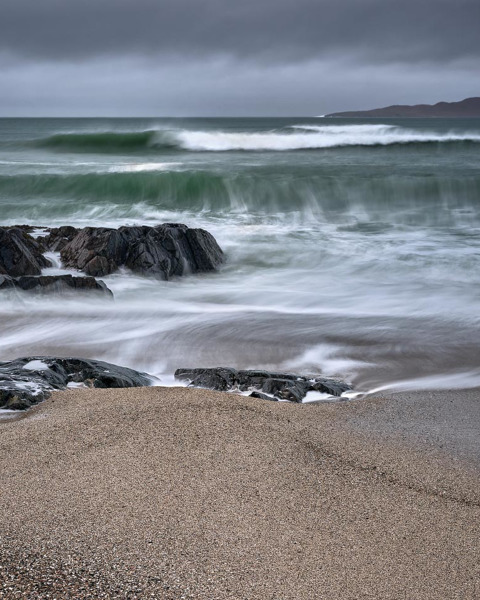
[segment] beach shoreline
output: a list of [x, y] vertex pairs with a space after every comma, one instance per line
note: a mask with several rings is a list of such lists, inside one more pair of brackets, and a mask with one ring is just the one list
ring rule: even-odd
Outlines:
[[390, 394], [351, 402], [301, 405], [265, 401], [195, 388], [77, 389], [59, 392], [18, 419], [1, 422], [1, 473], [0, 598], [126, 598], [267, 599], [357, 598], [474, 599], [478, 592], [479, 564], [480, 473], [475, 428], [479, 390]]

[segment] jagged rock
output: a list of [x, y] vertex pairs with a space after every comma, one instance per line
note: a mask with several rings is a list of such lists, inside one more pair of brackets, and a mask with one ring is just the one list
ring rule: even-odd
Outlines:
[[93, 228], [89, 227], [81, 230], [61, 251], [61, 255], [62, 263], [67, 267], [75, 268], [83, 271], [87, 274], [95, 277], [108, 275], [116, 270], [121, 265], [125, 263], [127, 252], [127, 242], [125, 238], [118, 230], [106, 228]]
[[255, 391], [252, 391], [249, 396], [254, 398], [261, 399], [269, 401], [278, 401], [278, 398], [259, 392]]
[[317, 378], [310, 388], [311, 390], [329, 394], [333, 396], [339, 396], [352, 388], [349, 385], [343, 382], [335, 380], [329, 379]]
[[126, 266], [134, 272], [167, 280], [174, 276], [181, 276], [186, 274], [213, 271], [217, 269], [223, 261], [223, 253], [211, 234], [201, 229], [191, 229], [181, 224], [165, 224], [154, 227], [143, 226], [135, 227], [122, 227], [118, 229], [88, 227], [79, 231], [75, 237], [61, 249], [61, 258], [64, 266], [79, 269], [94, 277], [101, 277], [114, 272], [121, 266]]
[[43, 256], [43, 246], [23, 229], [16, 227], [12, 228], [4, 227], [0, 227], [0, 274], [15, 277], [31, 275], [32, 276], [41, 274], [41, 269], [52, 265], [50, 261]]
[[103, 281], [98, 281], [92, 277], [75, 277], [68, 274], [64, 275], [38, 276], [36, 277], [30, 276], [20, 277], [15, 279], [7, 276], [0, 276], [0, 290], [10, 289], [24, 291], [38, 295], [48, 295], [55, 294], [63, 296], [78, 292], [83, 292], [99, 294], [113, 298], [113, 294]]
[[68, 243], [72, 241], [79, 231], [77, 228], [70, 226], [60, 226], [62, 227], [48, 229], [48, 235], [40, 238], [39, 239], [46, 249], [53, 252], [61, 251]]
[[66, 388], [71, 383], [83, 383], [89, 387], [110, 388], [143, 387], [151, 385], [153, 378], [147, 374], [101, 361], [76, 358], [62, 358], [38, 356], [21, 358], [8, 362], [0, 362], [0, 408], [16, 410], [23, 410], [47, 398], [52, 391]]
[[15, 287], [15, 280], [11, 277], [7, 275], [1, 275], [0, 273], [0, 290], [10, 289], [14, 289]]
[[180, 380], [189, 381], [189, 386], [224, 391], [236, 390], [241, 391], [254, 390], [249, 396], [271, 400], [287, 400], [293, 402], [301, 403], [309, 391], [319, 391], [339, 398], [344, 391], [351, 389], [350, 385], [337, 380], [326, 378], [311, 378], [288, 373], [280, 373], [261, 370], [242, 370], [238, 371], [232, 368], [219, 367], [217, 368], [205, 368], [189, 369], [183, 368], [175, 370], [175, 377]]
[[[7, 275], [14, 278], [25, 276], [40, 276], [42, 268], [51, 266], [51, 262], [42, 254], [46, 251], [60, 251], [62, 263], [67, 267], [78, 269], [93, 277], [101, 277], [112, 273], [122, 266], [126, 266], [134, 272], [167, 280], [175, 276], [216, 270], [224, 260], [223, 252], [211, 234], [203, 229], [189, 229], [186, 225], [167, 223], [156, 227], [140, 226], [127, 226], [116, 229], [97, 227], [88, 227], [81, 230], [69, 226], [47, 229], [48, 235], [36, 239], [28, 232], [33, 230], [33, 226], [0, 227], [0, 275]], [[75, 285], [67, 284], [70, 288], [75, 289]], [[37, 282], [34, 287], [43, 286]], [[4, 288], [8, 284], [4, 281]]]
[[183, 380], [189, 380], [192, 387], [199, 387], [221, 391], [226, 391], [235, 387], [237, 383], [237, 371], [231, 368], [223, 368], [210, 369], [177, 369], [175, 372], [175, 378]]
[[215, 270], [223, 263], [224, 259], [223, 253], [215, 239], [208, 231], [201, 229], [192, 229], [186, 228], [186, 236], [190, 246], [193, 257], [192, 263], [194, 267], [193, 272], [206, 272]]
[[301, 402], [309, 390], [309, 383], [305, 380], [302, 379], [294, 380], [282, 378], [267, 378], [262, 385], [262, 391], [268, 394], [273, 395], [278, 398], [295, 402]]
[[64, 295], [70, 292], [92, 292], [113, 297], [113, 293], [108, 288], [103, 281], [98, 281], [92, 277], [76, 277], [69, 274], [65, 275], [42, 276], [36, 277], [20, 277], [15, 282], [15, 287], [23, 290], [40, 294], [52, 294], [52, 293]]

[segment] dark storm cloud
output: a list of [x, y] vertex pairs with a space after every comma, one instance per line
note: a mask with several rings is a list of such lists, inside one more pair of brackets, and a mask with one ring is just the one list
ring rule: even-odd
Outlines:
[[66, 61], [79, 60], [104, 55], [144, 54], [153, 56], [165, 54], [191, 57], [225, 55], [238, 59], [255, 59], [263, 62], [298, 61], [336, 54], [355, 55], [357, 59], [377, 63], [393, 60], [403, 62], [422, 60], [434, 62], [480, 57], [480, 0], [167, 0], [0, 0], [0, 50], [28, 58]]

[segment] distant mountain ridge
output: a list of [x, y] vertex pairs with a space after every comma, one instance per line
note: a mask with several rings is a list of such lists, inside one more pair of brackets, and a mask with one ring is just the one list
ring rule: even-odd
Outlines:
[[329, 117], [409, 117], [413, 118], [432, 117], [450, 117], [454, 118], [463, 117], [480, 117], [480, 97], [471, 97], [458, 102], [442, 102], [432, 105], [425, 104], [413, 105], [394, 105], [386, 107], [363, 111], [352, 111], [332, 113], [324, 116]]

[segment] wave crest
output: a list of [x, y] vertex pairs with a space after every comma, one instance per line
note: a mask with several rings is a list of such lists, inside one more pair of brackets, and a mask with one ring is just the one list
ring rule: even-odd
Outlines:
[[170, 136], [168, 131], [146, 130], [142, 131], [121, 132], [115, 131], [87, 132], [82, 133], [74, 132], [57, 134], [35, 141], [35, 145], [52, 149], [59, 151], [76, 152], [110, 153], [135, 152], [143, 151], [157, 147], [176, 147], [176, 140]]
[[362, 146], [382, 146], [435, 143], [480, 143], [480, 131], [439, 133], [434, 131], [418, 130], [384, 124], [337, 125], [318, 125], [300, 124], [278, 130], [251, 132], [240, 132], [216, 130], [166, 130], [158, 129], [129, 132], [112, 131], [56, 134], [34, 142], [38, 145], [59, 151], [105, 153], [117, 153], [156, 152], [173, 149], [196, 152], [255, 151], [276, 151], [317, 150], [334, 148]]
[[472, 132], [464, 134], [451, 133], [443, 134], [432, 132], [424, 132], [387, 125], [353, 125], [331, 126], [298, 125], [290, 127], [290, 131], [252, 132], [193, 131], [184, 130], [176, 134], [182, 149], [193, 151], [274, 151], [315, 150], [344, 147], [365, 146], [381, 146], [405, 144], [414, 144], [456, 142], [480, 142], [480, 132]]

